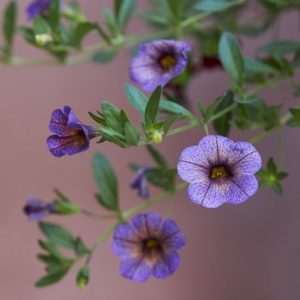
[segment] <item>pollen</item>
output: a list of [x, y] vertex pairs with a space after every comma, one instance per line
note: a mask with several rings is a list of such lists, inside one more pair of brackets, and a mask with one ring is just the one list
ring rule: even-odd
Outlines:
[[171, 69], [176, 63], [176, 57], [172, 54], [163, 54], [159, 59], [158, 61], [163, 70], [167, 71]]
[[212, 168], [210, 174], [210, 178], [212, 179], [216, 179], [229, 177], [229, 173], [227, 168], [224, 166], [216, 166]]

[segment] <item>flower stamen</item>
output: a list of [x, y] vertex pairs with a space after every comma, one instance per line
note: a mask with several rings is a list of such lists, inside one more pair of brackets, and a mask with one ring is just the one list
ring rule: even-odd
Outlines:
[[212, 167], [210, 174], [210, 179], [214, 179], [225, 178], [230, 176], [230, 172], [229, 171], [225, 166], [216, 166]]
[[174, 54], [167, 53], [160, 56], [158, 60], [159, 64], [164, 71], [169, 71], [177, 62], [176, 58]]

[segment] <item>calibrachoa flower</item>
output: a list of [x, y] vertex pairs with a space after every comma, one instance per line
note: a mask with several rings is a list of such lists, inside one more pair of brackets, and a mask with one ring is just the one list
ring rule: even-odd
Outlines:
[[47, 215], [55, 212], [55, 207], [53, 203], [48, 203], [38, 199], [32, 198], [28, 198], [26, 204], [23, 209], [24, 213], [27, 215], [30, 220], [34, 221], [38, 221], [42, 219], [47, 216]]
[[63, 110], [57, 109], [53, 111], [49, 125], [49, 130], [56, 134], [50, 136], [47, 140], [47, 144], [50, 152], [55, 156], [60, 157], [67, 154], [70, 155], [87, 150], [89, 147], [89, 140], [96, 136], [94, 128], [92, 126], [84, 125], [77, 117], [69, 106], [65, 106]]
[[152, 92], [157, 86], [164, 86], [173, 78], [180, 74], [185, 68], [187, 64], [187, 52], [191, 51], [191, 47], [187, 42], [172, 40], [159, 40], [141, 45], [137, 56], [133, 60], [130, 67], [130, 74], [133, 81], [142, 85], [145, 92]]
[[254, 175], [261, 167], [262, 162], [259, 154], [251, 143], [244, 142], [239, 142], [235, 143], [228, 138], [216, 135], [213, 135], [202, 138], [198, 145], [185, 148], [181, 154], [177, 168], [178, 172], [182, 179], [190, 183], [188, 190], [188, 195], [193, 202], [205, 207], [214, 208], [226, 203], [237, 204], [242, 203], [256, 192], [258, 188], [258, 181]]
[[132, 182], [131, 183], [131, 188], [139, 190], [138, 191], [138, 195], [141, 197], [146, 199], [149, 198], [149, 191], [147, 181], [147, 173], [152, 169], [148, 166], [143, 166], [137, 170], [136, 174]]
[[152, 276], [159, 279], [166, 278], [176, 271], [179, 266], [180, 260], [178, 252], [185, 244], [185, 239], [183, 234], [173, 220], [167, 220], [163, 221], [159, 215], [155, 213], [148, 213], [135, 216], [132, 220], [132, 224], [122, 224], [117, 227], [114, 234], [112, 246], [113, 253], [121, 259], [120, 271], [123, 277], [133, 280], [137, 282], [142, 282], [148, 279]]
[[37, 16], [43, 13], [47, 12], [51, 3], [51, 0], [35, 0], [28, 6], [26, 10], [28, 15], [30, 19], [32, 19]]

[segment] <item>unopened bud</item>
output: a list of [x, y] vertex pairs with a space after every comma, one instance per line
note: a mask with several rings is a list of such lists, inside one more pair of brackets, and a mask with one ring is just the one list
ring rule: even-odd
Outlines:
[[53, 42], [53, 39], [51, 35], [49, 34], [36, 34], [35, 36], [35, 40], [37, 44], [37, 45], [42, 46], [47, 45], [45, 44], [49, 43]]

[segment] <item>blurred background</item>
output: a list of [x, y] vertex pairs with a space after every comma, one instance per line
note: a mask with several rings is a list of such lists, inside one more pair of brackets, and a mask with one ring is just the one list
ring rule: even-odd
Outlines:
[[[144, 148], [125, 150], [108, 143], [100, 144], [93, 143], [89, 151], [71, 157], [53, 158], [48, 151], [45, 141], [49, 134], [48, 123], [52, 110], [68, 103], [84, 123], [91, 123], [86, 111], [97, 111], [102, 100], [107, 100], [127, 110], [136, 121], [138, 115], [129, 105], [124, 93], [124, 84], [129, 82], [128, 69], [130, 58], [126, 50], [109, 64], [88, 64], [72, 66], [28, 66], [18, 67], [0, 66], [0, 131], [1, 139], [0, 172], [1, 191], [0, 230], [0, 298], [10, 300], [22, 299], [39, 300], [61, 299], [65, 300], [94, 299], [117, 300], [142, 299], [235, 300], [270, 300], [297, 299], [300, 295], [300, 221], [299, 176], [300, 162], [299, 157], [300, 149], [299, 132], [295, 129], [282, 129], [281, 135], [285, 148], [285, 164], [289, 176], [284, 182], [284, 197], [279, 197], [272, 190], [262, 189], [242, 205], [236, 206], [225, 205], [217, 209], [207, 209], [193, 205], [188, 199], [184, 191], [180, 192], [174, 200], [174, 218], [187, 236], [187, 245], [181, 253], [182, 262], [179, 270], [171, 277], [162, 281], [152, 279], [141, 285], [122, 278], [119, 274], [119, 260], [110, 252], [110, 240], [102, 244], [93, 257], [90, 283], [85, 290], [80, 290], [75, 286], [76, 267], [59, 284], [42, 289], [34, 288], [34, 282], [45, 273], [35, 256], [38, 252], [37, 239], [42, 237], [35, 223], [27, 220], [22, 211], [26, 197], [33, 196], [47, 200], [53, 200], [53, 188], [57, 187], [74, 201], [91, 210], [102, 212], [92, 196], [97, 189], [92, 176], [91, 157], [98, 150], [105, 154], [111, 161], [118, 175], [122, 207], [127, 208], [141, 201], [129, 187], [133, 175], [128, 169], [128, 162], [152, 163]], [[189, 87], [189, 98], [198, 99], [207, 104], [225, 91], [228, 81], [227, 75], [221, 70], [198, 74]], [[83, 216], [61, 218], [55, 217], [51, 219], [65, 225], [75, 233], [82, 234], [88, 246], [111, 221], [91, 220]], [[204, 134], [200, 128], [190, 132], [168, 138], [159, 147], [175, 166], [183, 148], [197, 143]], [[282, 17], [277, 25], [278, 37], [284, 39], [299, 39], [299, 14], [295, 10]], [[256, 146], [265, 161], [271, 156], [278, 157], [279, 150], [279, 130]], [[99, 20], [101, 5], [111, 6], [111, 0], [81, 1], [83, 9], [91, 19]], [[269, 103], [284, 103], [295, 104], [295, 100], [289, 91], [277, 90], [263, 93]], [[257, 39], [243, 39], [243, 52], [251, 56], [259, 45], [271, 40], [274, 32], [269, 31]], [[27, 45], [19, 38], [16, 47], [17, 55], [41, 55], [38, 51]], [[147, 30], [136, 18], [129, 26], [129, 32], [135, 33]], [[19, 21], [24, 24], [28, 22], [24, 10], [29, 1], [20, 2]], [[234, 140], [245, 140], [255, 135], [254, 131], [246, 134], [233, 131], [232, 136]], [[163, 203], [152, 208], [167, 217], [167, 205]], [[147, 0], [139, 0], [138, 5], [139, 9], [147, 8]], [[8, 1], [1, 1], [1, 12]]]

